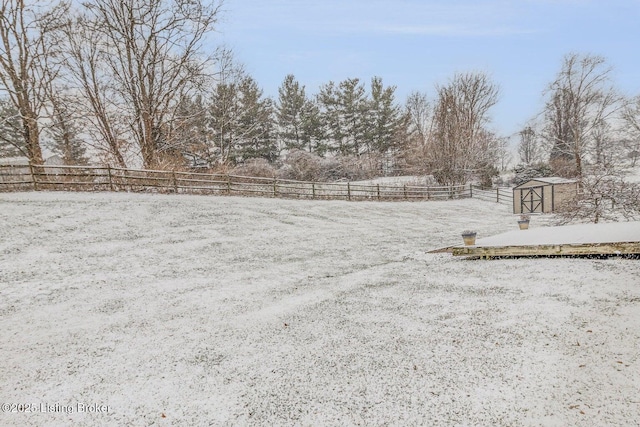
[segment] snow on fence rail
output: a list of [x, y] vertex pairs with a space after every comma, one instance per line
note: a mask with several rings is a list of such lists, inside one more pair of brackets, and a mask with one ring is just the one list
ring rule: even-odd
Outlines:
[[495, 189], [485, 190], [480, 187], [471, 185], [470, 188], [470, 197], [477, 198], [481, 200], [495, 202], [511, 206], [513, 205], [513, 193], [511, 188], [505, 187], [499, 187]]
[[165, 192], [197, 194], [244, 195], [290, 198], [358, 200], [422, 200], [468, 198], [472, 193], [471, 187], [463, 185], [442, 187], [431, 187], [404, 185], [356, 184], [349, 182], [332, 183], [299, 181], [271, 178], [250, 177], [222, 174], [132, 169], [128, 169], [105, 166], [47, 166], [25, 165], [0, 165], [0, 191], [51, 190], [76, 191], [120, 191]]

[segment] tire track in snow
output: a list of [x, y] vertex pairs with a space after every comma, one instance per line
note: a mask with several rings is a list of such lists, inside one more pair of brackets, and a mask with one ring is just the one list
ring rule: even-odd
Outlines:
[[[281, 318], [300, 311], [302, 307], [316, 305], [328, 300], [337, 300], [340, 294], [351, 292], [378, 280], [389, 273], [389, 264], [402, 264], [402, 260], [393, 260], [388, 262], [363, 267], [355, 271], [344, 272], [333, 275], [329, 275], [322, 277], [311, 278], [312, 283], [298, 289], [293, 295], [269, 301], [265, 307], [229, 319], [230, 322], [248, 327], [252, 326], [257, 323], [261, 324], [275, 322]], [[310, 290], [311, 285], [318, 289]]]

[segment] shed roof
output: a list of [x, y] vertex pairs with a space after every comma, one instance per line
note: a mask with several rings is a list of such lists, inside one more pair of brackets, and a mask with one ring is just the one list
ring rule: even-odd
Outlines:
[[538, 178], [534, 178], [530, 179], [523, 183], [515, 187], [516, 188], [523, 186], [527, 184], [532, 181], [543, 182], [543, 183], [552, 184], [564, 184], [575, 183], [578, 181], [575, 179], [570, 179], [559, 177], [542, 177]]
[[538, 178], [532, 179], [537, 181], [546, 182], [552, 184], [553, 184], [574, 183], [578, 181], [575, 179], [570, 179], [559, 177], [541, 177], [543, 178]]

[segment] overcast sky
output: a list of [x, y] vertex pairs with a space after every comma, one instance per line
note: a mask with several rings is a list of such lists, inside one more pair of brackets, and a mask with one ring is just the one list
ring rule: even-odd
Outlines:
[[234, 50], [236, 58], [258, 82], [268, 96], [277, 97], [277, 90], [287, 74], [294, 74], [310, 95], [316, 93], [321, 84], [357, 77], [368, 84], [372, 76], [381, 76], [384, 84], [397, 86], [397, 101], [403, 104], [410, 91], [425, 91], [433, 98], [435, 85], [446, 83], [455, 72], [480, 71], [488, 73], [501, 89], [500, 103], [493, 110], [493, 128], [504, 136], [514, 134], [542, 108], [542, 92], [560, 68], [562, 57], [568, 52], [591, 53], [604, 56], [613, 67], [616, 85], [627, 94], [640, 94], [640, 0], [225, 0], [225, 11], [218, 38]]

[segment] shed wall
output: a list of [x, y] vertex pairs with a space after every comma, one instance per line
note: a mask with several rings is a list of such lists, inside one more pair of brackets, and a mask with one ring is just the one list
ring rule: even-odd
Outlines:
[[[526, 199], [524, 203], [528, 207], [533, 209], [531, 213], [549, 213], [553, 212], [563, 203], [575, 196], [577, 189], [577, 183], [565, 183], [551, 184], [535, 180], [531, 180], [513, 189], [513, 213], [518, 214], [523, 214], [523, 198]], [[540, 196], [538, 201], [531, 203], [531, 198], [526, 196], [530, 191], [534, 191]], [[524, 209], [524, 213], [529, 213], [528, 209]]]
[[[546, 212], [550, 209], [550, 205], [552, 198], [552, 190], [551, 185], [547, 184], [542, 185], [535, 185], [525, 186], [523, 185], [513, 189], [514, 214], [531, 213], [541, 213]], [[525, 209], [523, 209], [523, 205], [525, 205]]]

